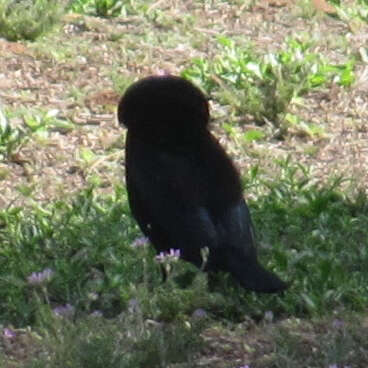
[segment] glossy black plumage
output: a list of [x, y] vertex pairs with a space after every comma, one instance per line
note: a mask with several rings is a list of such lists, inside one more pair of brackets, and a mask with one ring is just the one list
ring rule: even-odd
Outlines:
[[126, 144], [126, 180], [130, 207], [143, 233], [148, 237], [158, 252], [166, 251], [171, 248], [180, 249], [182, 258], [198, 266], [202, 263], [200, 248], [208, 247], [210, 251], [205, 271], [228, 271], [244, 288], [260, 292], [276, 292], [284, 290], [288, 286], [274, 274], [264, 269], [258, 262], [249, 211], [243, 197], [239, 174], [227, 154], [208, 130], [209, 116], [207, 100], [200, 90], [184, 79], [172, 76], [153, 76], [140, 80], [129, 87], [119, 103], [118, 114], [119, 122], [128, 128]]

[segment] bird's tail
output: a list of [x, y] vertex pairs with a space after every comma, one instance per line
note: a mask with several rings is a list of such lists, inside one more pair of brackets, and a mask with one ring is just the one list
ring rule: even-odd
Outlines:
[[242, 263], [241, 268], [239, 264], [237, 267], [232, 267], [231, 272], [233, 276], [240, 284], [243, 288], [257, 292], [270, 293], [275, 293], [284, 291], [288, 288], [289, 284], [283, 281], [275, 274], [267, 270], [256, 260], [252, 260], [251, 262]]

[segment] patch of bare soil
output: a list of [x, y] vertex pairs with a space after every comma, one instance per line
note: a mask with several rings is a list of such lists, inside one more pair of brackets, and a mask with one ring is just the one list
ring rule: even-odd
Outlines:
[[[232, 37], [241, 37], [252, 42], [259, 50], [270, 51], [280, 48], [286, 37], [308, 32], [319, 44], [319, 52], [337, 63], [346, 61], [346, 57], [334, 43], [337, 34], [347, 41], [349, 53], [358, 55], [366, 40], [366, 26], [351, 31], [349, 24], [338, 19], [321, 14], [311, 18], [302, 18], [302, 11], [294, 2], [274, 1], [262, 1], [251, 7], [231, 5], [225, 2], [213, 7], [174, 2], [170, 6], [156, 3], [172, 20], [149, 20], [139, 16], [111, 19], [104, 19], [71, 15], [66, 16], [61, 29], [43, 41], [33, 43], [15, 43], [0, 39], [0, 107], [11, 112], [10, 125], [26, 130], [24, 120], [26, 114], [38, 114], [57, 109], [57, 119], [68, 119], [76, 125], [74, 130], [49, 129], [46, 135], [33, 134], [0, 163], [0, 207], [24, 203], [24, 197], [18, 190], [27, 187], [36, 201], [48, 201], [77, 191], [98, 176], [103, 191], [109, 191], [114, 184], [123, 180], [123, 130], [118, 126], [115, 111], [121, 90], [134, 78], [160, 72], [179, 73], [192, 57], [206, 55], [209, 59], [214, 57], [211, 45], [215, 35], [223, 34]], [[267, 141], [246, 146], [229, 141], [219, 126], [216, 130], [242, 169], [259, 162], [263, 167], [272, 167], [272, 158], [290, 155], [296, 160], [314, 168], [315, 177], [329, 176], [333, 173], [355, 177], [361, 185], [367, 182], [368, 169], [368, 137], [367, 126], [368, 65], [360, 62], [356, 69], [356, 83], [352, 88], [332, 87], [323, 91], [313, 92], [306, 96], [304, 105], [297, 108], [299, 114], [307, 121], [323, 127], [326, 132], [321, 139], [291, 134], [283, 141]], [[199, 32], [197, 48], [193, 48], [187, 41], [196, 37], [192, 29], [178, 28], [182, 12], [192, 15], [197, 20], [193, 29]], [[165, 47], [160, 45], [160, 37], [173, 45]], [[250, 158], [247, 153], [255, 150], [263, 153]], [[84, 158], [85, 149], [92, 151], [94, 157]]]
[[[257, 49], [265, 52], [279, 49], [287, 36], [307, 33], [318, 45], [318, 51], [336, 63], [347, 61], [346, 51], [357, 56], [367, 40], [367, 26], [363, 23], [353, 31], [350, 24], [324, 14], [334, 12], [324, 1], [312, 1], [319, 12], [315, 17], [303, 17], [303, 8], [293, 1], [261, 1], [252, 6], [230, 4], [226, 2], [219, 2], [212, 5], [173, 1], [153, 3], [152, 7], [161, 9], [162, 19], [150, 19], [137, 15], [113, 19], [103, 19], [67, 14], [60, 30], [43, 40], [33, 43], [14, 43], [0, 40], [0, 108], [9, 112], [10, 124], [25, 131], [25, 115], [46, 113], [51, 110], [58, 109], [57, 119], [70, 120], [75, 126], [74, 130], [49, 129], [43, 134], [32, 133], [0, 163], [0, 208], [24, 203], [24, 187], [32, 193], [32, 198], [38, 201], [48, 201], [78, 191], [92, 181], [98, 180], [102, 191], [109, 191], [115, 183], [123, 182], [123, 142], [124, 130], [117, 125], [116, 106], [121, 90], [135, 78], [161, 72], [179, 73], [194, 56], [215, 57], [213, 45], [216, 35], [242, 38], [253, 43]], [[303, 106], [293, 107], [304, 120], [325, 128], [325, 134], [319, 138], [290, 133], [285, 139], [253, 143], [246, 146], [228, 139], [219, 125], [214, 123], [215, 129], [243, 171], [257, 163], [273, 170], [273, 158], [291, 155], [294, 160], [313, 167], [316, 179], [338, 174], [355, 177], [359, 186], [367, 183], [368, 163], [367, 99], [368, 89], [368, 66], [361, 61], [356, 68], [356, 84], [350, 88], [334, 86], [305, 95]], [[184, 13], [193, 17], [193, 25], [186, 26], [181, 18]], [[337, 46], [343, 39], [348, 45], [346, 49]], [[248, 152], [259, 152], [255, 156]]]

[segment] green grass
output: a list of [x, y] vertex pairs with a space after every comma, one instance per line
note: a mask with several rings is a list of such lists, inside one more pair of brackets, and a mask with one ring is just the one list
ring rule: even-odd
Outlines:
[[[0, 109], [0, 158], [7, 161], [12, 159], [12, 158], [21, 148], [27, 141], [33, 140], [38, 142], [38, 144], [47, 144], [51, 132], [57, 132], [64, 134], [74, 129], [74, 125], [69, 121], [65, 119], [60, 119], [56, 117], [60, 112], [56, 109], [45, 111], [41, 109], [19, 109], [15, 111], [10, 111], [5, 114]], [[19, 125], [13, 126], [11, 122], [13, 118], [21, 119], [24, 121], [24, 125]]]
[[274, 351], [270, 354], [265, 354], [261, 361], [260, 367], [290, 368], [297, 367], [324, 367], [328, 368], [345, 367], [364, 367], [368, 362], [368, 357], [365, 352], [367, 348], [367, 328], [361, 325], [361, 316], [355, 317], [345, 314], [344, 316], [340, 315], [334, 317], [315, 320], [311, 322], [295, 319], [291, 319], [283, 323], [276, 329], [270, 328], [267, 334], [269, 339], [272, 339]]
[[[40, 16], [33, 12], [42, 1], [37, 0], [30, 9], [26, 0], [9, 9], [9, 1], [0, 2], [0, 31], [10, 40], [32, 39], [19, 54], [13, 53], [10, 42], [1, 45], [4, 66], [1, 71], [0, 152], [0, 202], [5, 204], [0, 211], [0, 366], [5, 368], [44, 367], [141, 367], [282, 368], [287, 367], [358, 368], [368, 366], [367, 324], [368, 286], [368, 200], [359, 175], [366, 162], [362, 142], [366, 138], [364, 100], [366, 49], [360, 42], [365, 31], [367, 1], [335, 2], [338, 12], [334, 17], [316, 12], [309, 1], [298, 1], [296, 6], [260, 8], [256, 1], [210, 1], [176, 2], [81, 0], [69, 1], [68, 14], [61, 30], [39, 38], [47, 30], [52, 6]], [[104, 106], [89, 106], [88, 97], [96, 92], [124, 91], [134, 79], [156, 72], [181, 73], [210, 95], [214, 131], [243, 172], [243, 188], [255, 225], [261, 263], [292, 284], [283, 295], [263, 295], [243, 291], [225, 274], [219, 274], [217, 285], [209, 290], [207, 276], [183, 261], [168, 260], [169, 277], [164, 283], [152, 246], [134, 241], [141, 235], [128, 207], [126, 191], [121, 183], [121, 162], [124, 133], [115, 126], [113, 113]], [[331, 173], [356, 174], [355, 179]], [[74, 194], [65, 193], [64, 183], [71, 190]], [[341, 155], [350, 166], [342, 165]]]
[[175, 363], [192, 362], [195, 358], [192, 354], [197, 352], [201, 342], [198, 332], [202, 329], [199, 322], [186, 325], [184, 321], [167, 324], [148, 325], [142, 318], [141, 312], [128, 312], [114, 320], [107, 320], [98, 316], [93, 316], [82, 319], [75, 323], [69, 321], [61, 320], [54, 317], [48, 318], [50, 325], [47, 344], [43, 346], [43, 350], [47, 351], [47, 355], [27, 364], [26, 367], [44, 367], [46, 363], [48, 367], [57, 367], [64, 366], [65, 362], [69, 363], [71, 367], [81, 368], [86, 367], [96, 368], [101, 367], [141, 367], [145, 366], [160, 367], [166, 367], [170, 364]]
[[5, 160], [7, 159], [19, 149], [25, 139], [25, 135], [22, 129], [13, 127], [9, 124], [6, 114], [2, 111], [0, 105], [0, 159]]
[[[150, 246], [133, 247], [132, 243], [138, 233], [129, 213], [124, 190], [117, 188], [113, 197], [101, 199], [95, 196], [92, 189], [83, 192], [70, 203], [57, 202], [45, 207], [34, 205], [33, 209], [24, 210], [15, 208], [0, 212], [1, 271], [0, 279], [1, 293], [0, 318], [6, 326], [34, 325], [40, 335], [45, 358], [34, 360], [27, 366], [40, 367], [47, 362], [54, 368], [67, 361], [74, 367], [102, 367], [138, 367], [145, 366], [166, 367], [169, 362], [191, 361], [200, 344], [199, 332], [204, 326], [202, 321], [189, 317], [200, 306], [207, 308], [214, 298], [205, 297], [204, 291], [206, 283], [203, 275], [199, 275], [191, 289], [179, 289], [174, 280], [176, 272], [191, 269], [189, 265], [182, 263], [170, 265], [172, 270], [166, 283], [162, 284], [160, 267]], [[52, 270], [50, 277], [32, 283], [28, 278], [44, 270]], [[30, 345], [35, 348], [36, 343], [30, 334]], [[105, 318], [115, 318], [109, 322]]]
[[99, 16], [104, 17], [115, 17], [121, 15], [133, 15], [138, 13], [138, 12], [147, 10], [149, 2], [147, 1], [139, 1], [131, 0], [127, 1], [115, 0], [74, 0], [70, 3], [69, 8], [73, 11], [79, 13], [90, 14]]
[[341, 305], [353, 310], [363, 310], [368, 301], [367, 290], [368, 273], [364, 271], [367, 266], [367, 253], [365, 245], [365, 230], [368, 223], [367, 201], [364, 193], [358, 193], [351, 197], [343, 190], [339, 189], [344, 182], [341, 178], [330, 179], [327, 183], [323, 184], [314, 181], [312, 175], [304, 166], [291, 164], [289, 160], [279, 162], [282, 169], [279, 181], [260, 181], [270, 190], [267, 194], [259, 197], [252, 207], [256, 209], [254, 217], [261, 225], [257, 227], [261, 229], [260, 242], [273, 247], [274, 255], [278, 268], [288, 274], [293, 283], [292, 289], [296, 293], [291, 293], [281, 302], [288, 304], [287, 308], [291, 307], [293, 315], [305, 312], [315, 314], [326, 313], [333, 308], [337, 308]]
[[33, 41], [47, 31], [58, 22], [63, 12], [63, 7], [58, 2], [46, 0], [16, 1], [9, 0], [2, 0], [0, 3], [0, 36], [12, 41], [25, 40], [29, 40]]
[[[348, 196], [341, 188], [343, 182], [340, 178], [325, 183], [316, 183], [306, 168], [286, 160], [278, 162], [280, 172], [278, 181], [265, 179], [255, 167], [244, 182], [246, 193], [255, 196], [249, 203], [256, 226], [261, 258], [266, 265], [291, 282], [291, 287], [283, 296], [265, 295], [244, 292], [224, 274], [215, 292], [208, 292], [205, 275], [198, 271], [192, 285], [184, 289], [177, 284], [178, 277], [194, 270], [192, 266], [180, 261], [170, 264], [171, 273], [167, 282], [162, 284], [159, 264], [155, 261], [152, 247], [131, 245], [139, 234], [128, 208], [125, 190], [117, 187], [114, 195], [103, 198], [95, 195], [93, 189], [86, 190], [70, 201], [60, 201], [41, 207], [36, 204], [29, 209], [11, 208], [0, 212], [0, 300], [0, 317], [5, 325], [22, 326], [32, 324], [52, 342], [43, 346], [55, 367], [63, 360], [73, 362], [72, 366], [102, 366], [96, 357], [99, 351], [108, 357], [104, 361], [106, 367], [129, 366], [141, 366], [141, 361], [160, 367], [179, 358], [174, 351], [183, 351], [182, 361], [187, 361], [195, 349], [195, 344], [187, 346], [183, 341], [197, 337], [200, 330], [192, 330], [191, 315], [198, 308], [204, 309], [210, 318], [237, 322], [248, 316], [262, 320], [267, 311], [271, 311], [274, 319], [287, 315], [306, 318], [328, 316], [332, 310], [363, 311], [368, 302], [368, 252], [365, 246], [368, 226], [368, 204], [366, 198], [358, 193]], [[68, 317], [54, 317], [52, 310], [70, 305], [72, 318], [76, 323], [59, 324], [53, 319]], [[34, 272], [40, 272], [51, 268], [52, 276], [39, 284], [32, 284], [26, 279]], [[105, 317], [114, 318], [114, 323], [102, 322], [102, 329], [89, 321]], [[43, 366], [41, 357], [29, 366], [34, 367]], [[143, 327], [148, 319], [156, 322], [147, 330]], [[95, 311], [101, 313], [104, 317], [92, 317]], [[140, 346], [144, 354], [133, 353]], [[140, 323], [132, 322], [131, 318], [139, 318]], [[135, 309], [139, 316], [129, 316]], [[70, 350], [68, 344], [77, 344]], [[112, 345], [121, 344], [120, 349]]]
[[[218, 36], [218, 52], [213, 61], [203, 58], [193, 59], [192, 65], [181, 72], [183, 76], [202, 86], [208, 94], [212, 96], [223, 106], [230, 106], [230, 116], [234, 120], [248, 116], [261, 124], [269, 122], [286, 131], [290, 120], [286, 119], [289, 106], [294, 103], [301, 103], [303, 95], [312, 90], [333, 83], [347, 87], [352, 85], [355, 79], [354, 74], [354, 59], [340, 65], [334, 65], [312, 50], [313, 43], [292, 38], [287, 39], [282, 50], [277, 52], [261, 55], [257, 55], [251, 45], [238, 44], [233, 40], [223, 36]], [[297, 125], [300, 121], [294, 119], [293, 123]]]

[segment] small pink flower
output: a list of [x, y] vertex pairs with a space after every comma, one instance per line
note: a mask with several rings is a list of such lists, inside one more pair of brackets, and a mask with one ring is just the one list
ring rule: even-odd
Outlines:
[[9, 328], [4, 328], [3, 330], [3, 334], [5, 338], [10, 339], [12, 339], [16, 337], [16, 332]]
[[95, 317], [103, 317], [103, 313], [101, 311], [97, 310], [93, 311], [90, 315], [90, 316]]
[[180, 249], [170, 249], [169, 256], [176, 259], [180, 258]]
[[35, 286], [40, 285], [44, 283], [49, 281], [52, 277], [54, 273], [50, 268], [47, 268], [41, 272], [34, 272], [29, 276], [27, 278], [28, 284], [31, 285]]
[[196, 309], [192, 314], [192, 317], [198, 319], [202, 319], [206, 317], [207, 317], [207, 313], [204, 309], [200, 308]]
[[72, 305], [68, 304], [64, 305], [61, 305], [53, 309], [54, 314], [60, 317], [71, 317], [74, 315], [75, 309]]
[[147, 237], [138, 237], [132, 242], [131, 247], [138, 248], [146, 246], [148, 244], [149, 240]]
[[170, 252], [160, 252], [155, 258], [157, 262], [162, 263], [169, 262], [173, 262], [177, 261], [180, 257], [180, 249], [172, 249], [172, 248], [168, 251]]

